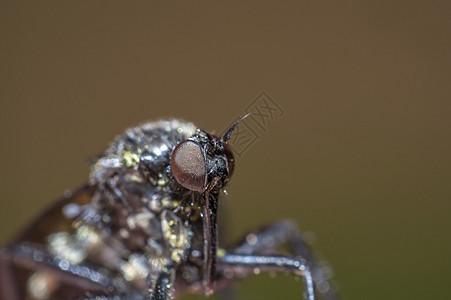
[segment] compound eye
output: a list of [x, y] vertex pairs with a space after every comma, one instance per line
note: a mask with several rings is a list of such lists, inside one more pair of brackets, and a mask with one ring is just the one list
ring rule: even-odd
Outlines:
[[171, 169], [174, 176], [178, 183], [190, 190], [202, 192], [206, 184], [207, 178], [205, 156], [199, 144], [190, 140], [185, 140], [177, 145], [172, 154], [171, 159]]

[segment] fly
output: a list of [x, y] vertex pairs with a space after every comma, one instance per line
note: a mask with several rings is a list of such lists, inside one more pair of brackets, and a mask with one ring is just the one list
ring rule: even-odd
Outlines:
[[[0, 294], [4, 300], [39, 299], [172, 299], [185, 292], [211, 294], [222, 289], [235, 279], [262, 271], [274, 271], [289, 272], [303, 277], [305, 299], [314, 300], [319, 296], [328, 300], [338, 299], [326, 276], [315, 260], [294, 223], [283, 220], [249, 233], [232, 247], [218, 247], [217, 211], [219, 195], [232, 176], [235, 162], [232, 152], [227, 143], [239, 121], [222, 136], [218, 137], [198, 128], [192, 123], [171, 119], [145, 123], [129, 129], [115, 139], [101, 157], [92, 165], [89, 180], [83, 187], [66, 194], [54, 203], [0, 251]], [[289, 244], [292, 252], [290, 256], [276, 255], [284, 244]]]

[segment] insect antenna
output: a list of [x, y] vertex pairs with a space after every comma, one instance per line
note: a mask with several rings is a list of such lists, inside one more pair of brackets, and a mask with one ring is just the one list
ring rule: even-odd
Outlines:
[[223, 135], [220, 139], [220, 141], [225, 142], [226, 142], [230, 139], [233, 132], [237, 125], [241, 122], [246, 118], [252, 114], [249, 113], [247, 114], [232, 125]]

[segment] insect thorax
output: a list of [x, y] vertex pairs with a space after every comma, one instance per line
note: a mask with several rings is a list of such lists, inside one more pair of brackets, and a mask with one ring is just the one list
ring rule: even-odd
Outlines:
[[75, 217], [73, 222], [74, 232], [70, 235], [60, 232], [49, 236], [49, 250], [52, 254], [63, 256], [75, 264], [88, 261], [118, 273], [138, 289], [149, 288], [148, 283], [164, 268], [169, 268], [186, 260], [187, 251], [193, 247], [193, 230], [199, 211], [199, 194], [188, 191], [180, 186], [174, 179], [170, 170], [171, 153], [175, 146], [195, 133], [196, 128], [193, 124], [175, 120], [148, 123], [129, 129], [122, 135], [117, 137], [104, 154], [92, 167], [90, 178], [91, 184], [97, 186], [90, 203], [84, 207], [81, 213]]

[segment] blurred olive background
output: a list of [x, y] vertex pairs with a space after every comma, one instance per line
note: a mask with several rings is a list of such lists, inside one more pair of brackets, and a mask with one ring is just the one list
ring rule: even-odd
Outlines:
[[[444, 1], [250, 1], [171, 1], [124, 2], [114, 1], [37, 1], [26, 3], [12, 2], [2, 4], [0, 15], [0, 91], [1, 107], [0, 242], [4, 241], [42, 208], [66, 189], [76, 187], [86, 181], [89, 170], [85, 160], [102, 152], [112, 138], [129, 126], [151, 119], [172, 116], [192, 121], [204, 129], [221, 131], [243, 113], [245, 109], [263, 89], [284, 109], [284, 115], [267, 126], [266, 132], [238, 160], [234, 176], [228, 188], [229, 223], [232, 237], [239, 237], [242, 232], [280, 218], [295, 218], [302, 229], [316, 233], [315, 249], [332, 264], [343, 299], [446, 299], [451, 285], [451, 210], [450, 163], [451, 29], [450, 6]], [[243, 281], [237, 287], [243, 299], [300, 299], [299, 282], [290, 277], [259, 275]]]

